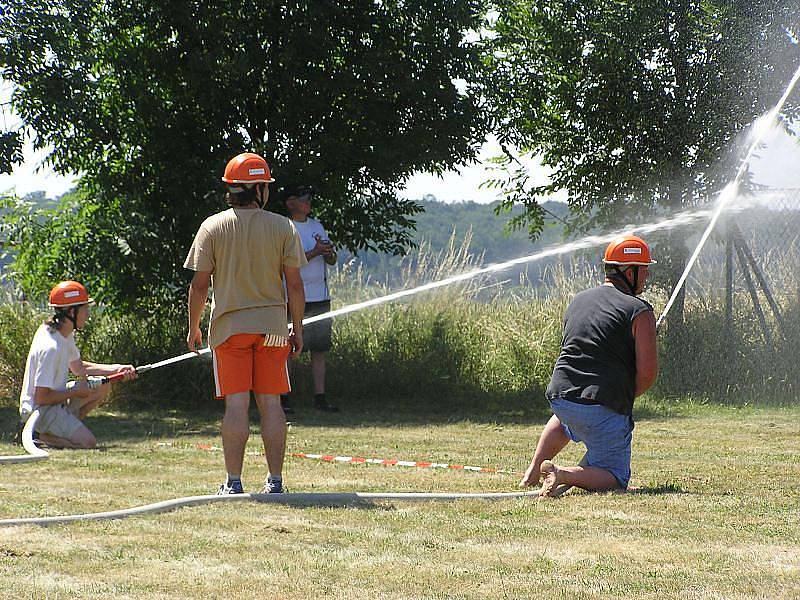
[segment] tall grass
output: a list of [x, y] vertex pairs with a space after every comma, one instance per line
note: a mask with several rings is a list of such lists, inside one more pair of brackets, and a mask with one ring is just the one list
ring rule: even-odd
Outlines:
[[[465, 395], [503, 404], [517, 398], [540, 404], [560, 347], [562, 317], [568, 303], [578, 291], [599, 284], [603, 276], [598, 266], [580, 258], [546, 267], [540, 274], [534, 264], [532, 282], [525, 271], [517, 279], [499, 286], [489, 277], [419, 295], [402, 305], [386, 305], [341, 318], [334, 327], [335, 347], [331, 357], [330, 381], [337, 394], [377, 394], [385, 398], [414, 396], [439, 402]], [[728, 328], [725, 318], [725, 296], [718, 263], [702, 260], [690, 280], [683, 323], [668, 319], [659, 339], [661, 374], [652, 394], [663, 397], [693, 397], [722, 403], [791, 402], [798, 400], [800, 373], [800, 330], [795, 325], [800, 317], [800, 285], [790, 257], [766, 256], [763, 268], [773, 282], [781, 283], [773, 289], [783, 310], [784, 330], [767, 314], [772, 335], [768, 342], [753, 312], [750, 296], [739, 277], [734, 298], [733, 326]], [[452, 243], [446, 253], [432, 257], [424, 246], [406, 260], [400, 289], [409, 288], [474, 268], [481, 260], [469, 254], [467, 237], [463, 245]], [[341, 304], [364, 299], [364, 289], [375, 295], [394, 291], [370, 281], [364, 273], [343, 271], [331, 281], [334, 297]], [[644, 295], [660, 314], [671, 290], [651, 288]]]
[[[758, 298], [766, 319], [768, 331], [764, 332], [754, 310], [751, 297], [739, 264], [735, 264], [731, 327], [726, 321], [726, 293], [723, 237], [717, 240], [716, 254], [706, 251], [697, 264], [687, 282], [687, 300], [684, 322], [676, 324], [667, 318], [665, 331], [659, 333], [659, 347], [662, 369], [657, 390], [664, 396], [681, 396], [690, 395], [724, 403], [797, 402], [800, 397], [800, 364], [796, 357], [800, 356], [800, 329], [797, 325], [800, 318], [800, 275], [797, 270], [798, 248], [795, 243], [764, 242], [771, 229], [760, 224], [750, 223], [743, 233], [751, 249], [758, 252], [757, 259], [782, 313], [783, 328], [771, 312], [764, 294], [759, 289]], [[663, 306], [661, 294], [656, 294], [656, 306]], [[668, 335], [677, 324], [680, 328], [676, 335]]]
[[[539, 289], [531, 287], [523, 273], [513, 285], [506, 279], [501, 286], [486, 276], [455, 287], [426, 292], [402, 304], [388, 304], [338, 319], [334, 327], [334, 350], [329, 371], [331, 387], [343, 394], [377, 394], [384, 398], [418, 397], [445, 403], [457, 397], [470, 397], [503, 404], [510, 399], [541, 398], [559, 348], [562, 314], [573, 292], [582, 287], [578, 277], [570, 278], [564, 268], [554, 268], [547, 276], [555, 285]], [[406, 289], [474, 268], [476, 263], [463, 247], [452, 248], [443, 261], [430, 260], [424, 247], [409, 261], [421, 266], [404, 277], [399, 288]], [[446, 270], [441, 268], [443, 262], [449, 266]]]
[[[379, 402], [412, 401], [446, 407], [454, 403], [474, 402], [488, 410], [511, 410], [544, 405], [543, 393], [559, 350], [563, 312], [574, 294], [601, 281], [598, 267], [576, 259], [544, 270], [483, 277], [417, 295], [401, 303], [383, 305], [335, 319], [334, 346], [329, 358], [328, 393], [343, 400], [357, 396]], [[687, 300], [684, 323], [678, 335], [659, 335], [659, 349], [662, 369], [654, 394], [668, 397], [689, 395], [716, 402], [796, 401], [798, 390], [800, 334], [796, 326], [800, 307], [793, 283], [780, 298], [789, 328], [767, 345], [750, 306], [746, 291], [738, 289], [733, 330], [725, 327], [724, 298], [715, 282], [704, 289], [703, 279], [695, 277]], [[161, 315], [113, 316], [98, 309], [78, 342], [88, 360], [144, 364], [185, 352], [185, 318], [182, 307], [174, 307]], [[335, 307], [438, 280], [479, 266], [482, 259], [469, 251], [469, 236], [460, 244], [454, 239], [445, 251], [435, 254], [424, 244], [404, 260], [393, 290], [385, 281], [374, 281], [362, 270], [346, 264], [331, 274], [330, 281]], [[138, 381], [118, 387], [115, 401], [140, 405], [192, 406], [211, 403], [212, 383], [208, 362], [198, 359], [148, 373]], [[46, 314], [44, 310], [6, 298], [0, 305], [0, 395], [15, 404], [21, 383], [25, 358], [33, 332]], [[658, 308], [664, 305], [668, 290], [652, 289], [644, 295]], [[310, 391], [304, 378], [297, 378], [301, 393]], [[775, 272], [786, 273], [782, 265], [772, 265]], [[668, 329], [677, 325], [668, 320]]]
[[36, 330], [44, 318], [43, 312], [29, 303], [16, 300], [9, 292], [0, 291], [0, 397], [15, 393], [22, 387], [25, 364], [30, 344]]

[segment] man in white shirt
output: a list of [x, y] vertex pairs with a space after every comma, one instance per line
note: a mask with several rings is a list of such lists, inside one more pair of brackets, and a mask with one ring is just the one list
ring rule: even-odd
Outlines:
[[[305, 318], [330, 312], [330, 297], [326, 272], [327, 265], [335, 265], [337, 258], [336, 253], [322, 224], [310, 216], [313, 193], [310, 187], [299, 187], [286, 190], [284, 196], [288, 214], [299, 234], [308, 264], [300, 270], [305, 292]], [[303, 351], [310, 351], [314, 394], [314, 407], [325, 412], [338, 412], [338, 408], [327, 401], [325, 393], [326, 356], [331, 347], [332, 319], [325, 320], [305, 326]], [[284, 407], [288, 408], [288, 397], [283, 397]]]
[[[82, 328], [89, 318], [89, 305], [93, 303], [84, 286], [74, 281], [64, 281], [50, 291], [49, 306], [54, 309], [54, 315], [39, 327], [35, 335], [27, 358], [26, 367], [20, 398], [20, 421], [22, 426], [37, 408], [40, 415], [35, 428], [40, 440], [52, 447], [89, 449], [97, 446], [95, 437], [82, 420], [107, 397], [112, 384], [86, 380], [88, 376], [109, 376], [124, 372], [124, 380], [135, 378], [137, 373], [132, 365], [98, 364], [82, 360], [74, 338], [74, 331]], [[75, 382], [68, 382], [70, 370], [75, 376]]]

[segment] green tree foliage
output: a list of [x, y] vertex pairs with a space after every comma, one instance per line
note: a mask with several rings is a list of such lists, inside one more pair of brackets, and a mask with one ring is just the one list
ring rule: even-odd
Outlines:
[[336, 242], [349, 248], [401, 252], [408, 246], [418, 204], [398, 198], [395, 192], [413, 170], [439, 171], [472, 158], [486, 131], [478, 95], [470, 93], [484, 69], [476, 42], [465, 40], [465, 32], [481, 28], [483, 8], [481, 1], [240, 2], [126, 0], [100, 3], [90, 0], [9, 0], [0, 19], [0, 63], [3, 77], [16, 85], [13, 104], [39, 147], [53, 147], [50, 161], [58, 171], [80, 173], [80, 195], [45, 220], [28, 221], [18, 209], [15, 229], [18, 240], [31, 244], [24, 265], [41, 290], [62, 277], [80, 277], [116, 306], [132, 308], [147, 298], [178, 300], [186, 275], [180, 266], [193, 234], [205, 216], [223, 207], [220, 175], [227, 159], [243, 150], [257, 150], [269, 159], [279, 186], [301, 183], [315, 186], [322, 201], [321, 215]]
[[23, 144], [22, 137], [18, 131], [0, 131], [0, 174], [11, 173], [15, 165], [21, 163], [23, 159], [22, 152]]
[[[0, 207], [5, 211], [3, 231], [8, 240], [7, 252], [13, 253], [14, 260], [9, 269], [11, 277], [32, 300], [44, 299], [52, 284], [68, 278], [77, 279], [88, 285], [93, 296], [102, 298], [131, 297], [139, 290], [139, 283], [132, 277], [121, 277], [111, 269], [121, 268], [121, 262], [132, 252], [123, 238], [117, 237], [115, 224], [107, 220], [109, 213], [100, 204], [87, 201], [85, 190], [64, 195], [55, 208], [37, 202], [31, 198], [19, 200], [12, 197], [4, 199]], [[168, 290], [180, 291], [176, 283], [170, 283], [170, 288], [162, 289], [155, 285], [136, 302], [131, 304], [147, 310], [155, 309], [159, 304], [169, 300]]]
[[[486, 57], [493, 73], [487, 92], [494, 107], [498, 138], [508, 153], [501, 162], [510, 169], [510, 176], [493, 182], [507, 191], [507, 207], [523, 202], [532, 236], [540, 231], [543, 221], [539, 199], [565, 189], [568, 193], [573, 228], [585, 231], [599, 225], [623, 225], [664, 208], [670, 209], [702, 203], [731, 179], [732, 166], [741, 158], [736, 139], [753, 119], [774, 105], [800, 62], [797, 27], [800, 5], [796, 0], [645, 0], [557, 0], [544, 3], [533, 0], [498, 0], [499, 13]], [[534, 186], [525, 168], [518, 166], [512, 148], [538, 156], [552, 171], [551, 183]]]

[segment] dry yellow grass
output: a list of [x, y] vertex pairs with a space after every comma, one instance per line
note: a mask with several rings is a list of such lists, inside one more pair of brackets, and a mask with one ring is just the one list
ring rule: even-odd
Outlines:
[[[253, 504], [213, 505], [121, 521], [0, 529], [0, 598], [224, 598], [233, 597], [296, 598], [623, 598], [800, 598], [800, 437], [797, 433], [798, 409], [739, 409], [692, 407], [651, 409], [635, 431], [633, 484], [644, 489], [628, 495], [578, 493], [556, 501], [511, 500], [420, 504], [384, 503], [364, 508], [293, 508]], [[175, 497], [212, 492], [222, 475], [222, 454], [198, 450], [196, 444], [219, 443], [214, 420], [191, 422], [175, 418], [104, 413], [93, 420], [105, 449], [91, 452], [53, 452], [50, 462], [0, 467], [0, 518], [62, 514], [119, 508]], [[458, 423], [416, 424], [394, 413], [395, 424], [383, 423], [372, 413], [311, 418], [291, 428], [289, 450], [441, 461], [524, 469], [541, 423]], [[325, 463], [290, 458], [285, 474], [292, 491], [512, 491], [517, 483], [515, 476]], [[246, 459], [245, 486], [255, 492], [263, 475], [262, 458], [254, 451]], [[562, 460], [577, 461], [581, 450], [572, 445]], [[255, 434], [248, 449], [260, 448]], [[3, 442], [0, 454], [14, 451]]]

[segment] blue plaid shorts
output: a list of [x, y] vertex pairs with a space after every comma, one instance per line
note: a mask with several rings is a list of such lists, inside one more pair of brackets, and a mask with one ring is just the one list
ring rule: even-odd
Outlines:
[[587, 449], [586, 459], [582, 464], [603, 469], [612, 473], [623, 489], [627, 488], [630, 478], [631, 445], [634, 426], [632, 417], [620, 414], [602, 405], [586, 405], [569, 401], [560, 397], [550, 399], [550, 407], [561, 422], [565, 432], [572, 441], [584, 443]]

